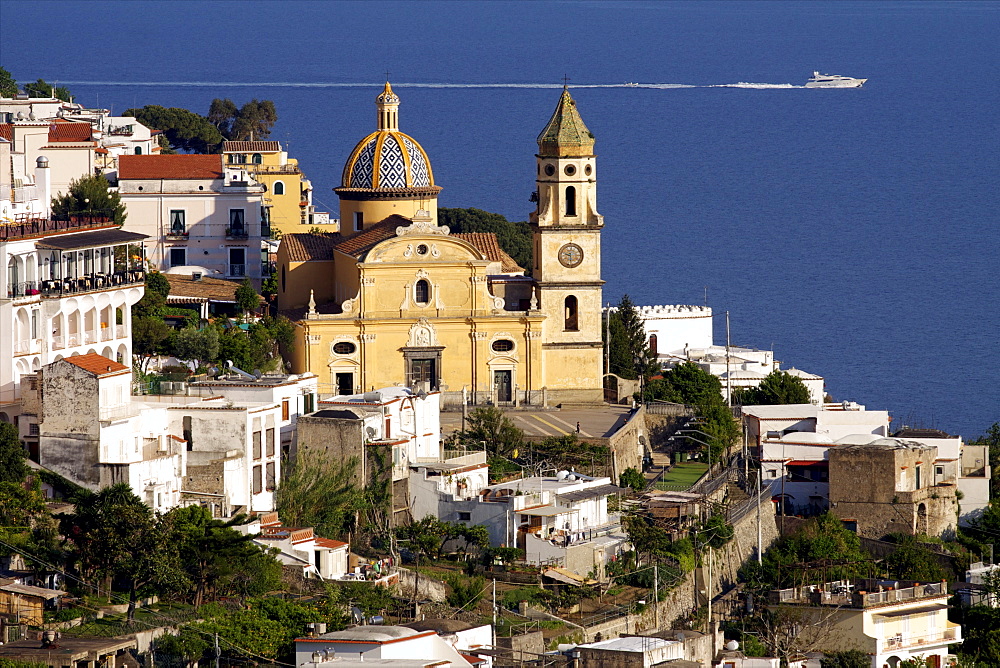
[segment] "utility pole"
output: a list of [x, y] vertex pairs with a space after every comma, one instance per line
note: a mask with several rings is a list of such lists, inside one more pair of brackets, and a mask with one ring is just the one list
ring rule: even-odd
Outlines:
[[221, 653], [219, 643], [219, 637], [217, 631], [214, 635], [214, 664], [215, 668], [219, 668], [220, 662], [220, 655]]
[[712, 615], [712, 571], [713, 561], [712, 557], [713, 553], [711, 546], [709, 544], [708, 557], [708, 575], [706, 584], [707, 600], [708, 607], [707, 616], [707, 623], [706, 632], [711, 633]]
[[658, 632], [660, 628], [659, 594], [658, 575], [658, 566], [655, 562], [653, 566], [654, 572], [654, 616], [655, 628]]
[[757, 557], [758, 565], [762, 565], [762, 542], [761, 519], [761, 507], [760, 503], [761, 495], [761, 479], [760, 470], [758, 466], [757, 475], [757, 484], [756, 486], [757, 494]]
[[731, 344], [730, 335], [730, 324], [729, 311], [725, 311], [726, 317], [726, 353], [727, 375], [727, 404], [731, 409], [732, 405], [731, 388], [730, 349]]

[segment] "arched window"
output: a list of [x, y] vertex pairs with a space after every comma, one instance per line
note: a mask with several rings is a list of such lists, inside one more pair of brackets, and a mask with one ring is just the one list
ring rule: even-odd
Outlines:
[[259, 153], [255, 153], [254, 155], [253, 153], [251, 160], [252, 164], [262, 164], [262, 157]]
[[652, 333], [649, 337], [649, 341], [648, 346], [649, 350], [652, 355], [657, 355], [657, 335]]
[[567, 216], [577, 216], [576, 195], [576, 188], [573, 186], [568, 186], [565, 191], [566, 201], [565, 209]]
[[578, 304], [576, 296], [571, 296], [566, 297], [564, 304], [565, 319], [564, 329], [568, 331], [578, 331]]
[[415, 302], [420, 305], [426, 305], [430, 300], [430, 286], [428, 280], [421, 279], [415, 284], [414, 296]]
[[274, 184], [273, 191], [275, 195], [285, 195], [285, 187], [282, 181], [276, 181]]

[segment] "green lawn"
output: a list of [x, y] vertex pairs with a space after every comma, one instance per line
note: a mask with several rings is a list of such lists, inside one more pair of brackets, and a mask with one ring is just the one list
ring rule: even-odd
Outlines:
[[706, 472], [708, 467], [706, 463], [690, 461], [674, 464], [671, 468], [656, 485], [657, 489], [668, 491], [682, 491], [687, 489], [692, 485]]

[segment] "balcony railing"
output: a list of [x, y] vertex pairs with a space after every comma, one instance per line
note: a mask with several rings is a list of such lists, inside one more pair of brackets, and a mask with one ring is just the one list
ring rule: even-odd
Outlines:
[[107, 289], [115, 287], [142, 284], [145, 280], [145, 270], [137, 269], [135, 270], [119, 271], [108, 274], [96, 273], [76, 278], [44, 280], [40, 282], [40, 293], [45, 296], [59, 296]]
[[102, 229], [115, 226], [114, 222], [107, 215], [73, 215], [62, 219], [49, 219], [33, 218], [17, 216], [14, 223], [0, 224], [0, 241], [7, 241], [42, 236], [53, 232], [64, 231], [79, 231], [93, 229]]
[[138, 415], [138, 409], [131, 402], [116, 406], [103, 406], [99, 408], [99, 421], [111, 421], [115, 420], [126, 419], [133, 416]]
[[248, 230], [246, 227], [239, 227], [235, 228], [227, 228], [225, 232], [226, 234], [226, 238], [231, 240], [246, 239], [249, 237]]
[[244, 277], [246, 274], [246, 264], [229, 264], [229, 275], [237, 277]]
[[961, 626], [957, 626], [925, 634], [912, 634], [900, 633], [882, 640], [880, 651], [885, 652], [906, 648], [942, 644], [950, 644], [962, 641], [960, 630]]
[[171, 230], [166, 233], [165, 236], [167, 240], [184, 240], [188, 239], [189, 235], [189, 231], [185, 230]]
[[30, 282], [21, 282], [8, 286], [7, 295], [8, 298], [18, 298], [40, 294], [39, 285], [37, 282], [32, 281]]

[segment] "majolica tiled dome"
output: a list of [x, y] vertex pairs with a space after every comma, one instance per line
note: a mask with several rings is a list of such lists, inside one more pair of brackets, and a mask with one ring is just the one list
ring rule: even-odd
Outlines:
[[378, 130], [370, 134], [359, 142], [352, 152], [344, 167], [341, 188], [386, 189], [432, 187], [434, 183], [430, 162], [426, 153], [417, 141], [398, 130], [398, 99], [387, 82], [383, 91], [376, 99], [378, 110]]

